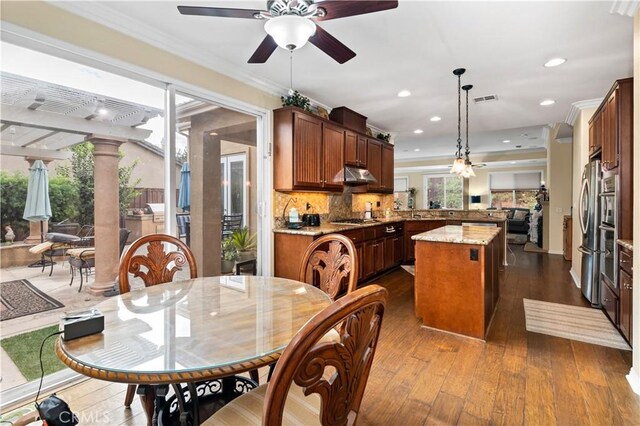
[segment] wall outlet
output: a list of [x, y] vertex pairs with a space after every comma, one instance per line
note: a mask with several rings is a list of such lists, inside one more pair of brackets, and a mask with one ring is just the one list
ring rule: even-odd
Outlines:
[[493, 213], [491, 212], [489, 212], [488, 215], [488, 217], [493, 217]]
[[380, 207], [381, 205], [380, 201], [377, 201], [376, 203], [376, 207]]
[[563, 211], [563, 209], [559, 207], [555, 209], [556, 213], [562, 213]]
[[448, 212], [450, 216], [453, 216], [454, 214], [454, 212], [452, 211], [450, 211]]

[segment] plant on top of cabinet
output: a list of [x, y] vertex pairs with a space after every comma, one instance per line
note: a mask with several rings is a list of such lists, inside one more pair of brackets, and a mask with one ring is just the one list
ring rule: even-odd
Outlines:
[[310, 105], [310, 101], [308, 97], [301, 95], [297, 90], [292, 92], [290, 90], [289, 95], [285, 96], [281, 96], [282, 106], [284, 107], [293, 106], [301, 108], [307, 111], [311, 111]]
[[382, 133], [378, 133], [376, 137], [377, 139], [382, 140], [388, 143], [390, 143], [390, 141], [391, 135], [388, 133], [384, 134]]

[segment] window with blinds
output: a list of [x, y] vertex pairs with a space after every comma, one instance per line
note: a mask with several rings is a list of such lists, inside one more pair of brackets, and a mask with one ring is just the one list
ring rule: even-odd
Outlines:
[[538, 171], [531, 172], [507, 173], [490, 173], [490, 184], [491, 206], [495, 208], [524, 208], [533, 209], [536, 203], [536, 195], [542, 179], [542, 172]]

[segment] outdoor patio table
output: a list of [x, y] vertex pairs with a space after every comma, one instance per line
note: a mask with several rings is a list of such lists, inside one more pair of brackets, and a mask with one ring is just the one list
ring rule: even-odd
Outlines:
[[[328, 296], [319, 289], [300, 282], [281, 278], [254, 276], [225, 276], [199, 278], [148, 287], [108, 299], [96, 306], [105, 316], [105, 328], [102, 333], [68, 341], [57, 339], [56, 354], [68, 367], [84, 375], [101, 380], [142, 385], [147, 394], [141, 396], [150, 424], [153, 411], [152, 398], [156, 398], [156, 415], [158, 424], [198, 424], [227, 402], [256, 386], [255, 382], [238, 374], [271, 364], [277, 360], [291, 339], [307, 321], [331, 302]], [[170, 385], [174, 393], [165, 398]]]

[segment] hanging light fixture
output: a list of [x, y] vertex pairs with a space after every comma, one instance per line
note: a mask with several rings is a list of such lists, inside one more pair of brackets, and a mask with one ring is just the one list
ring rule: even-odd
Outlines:
[[464, 169], [461, 173], [462, 178], [476, 177], [472, 167], [472, 163], [469, 158], [470, 151], [469, 144], [469, 117], [468, 119], [469, 111], [469, 92], [473, 87], [473, 85], [466, 85], [461, 88], [466, 92], [466, 138], [465, 159], [465, 164]]
[[309, 38], [315, 34], [316, 30], [316, 26], [314, 22], [307, 18], [295, 15], [283, 15], [267, 20], [264, 26], [266, 32], [273, 37], [277, 45], [291, 51], [301, 48], [306, 44]]
[[460, 176], [465, 167], [465, 162], [462, 156], [461, 124], [461, 75], [465, 73], [466, 70], [464, 68], [454, 69], [453, 74], [458, 77], [458, 132], [457, 145], [456, 158], [449, 173], [455, 173]]

